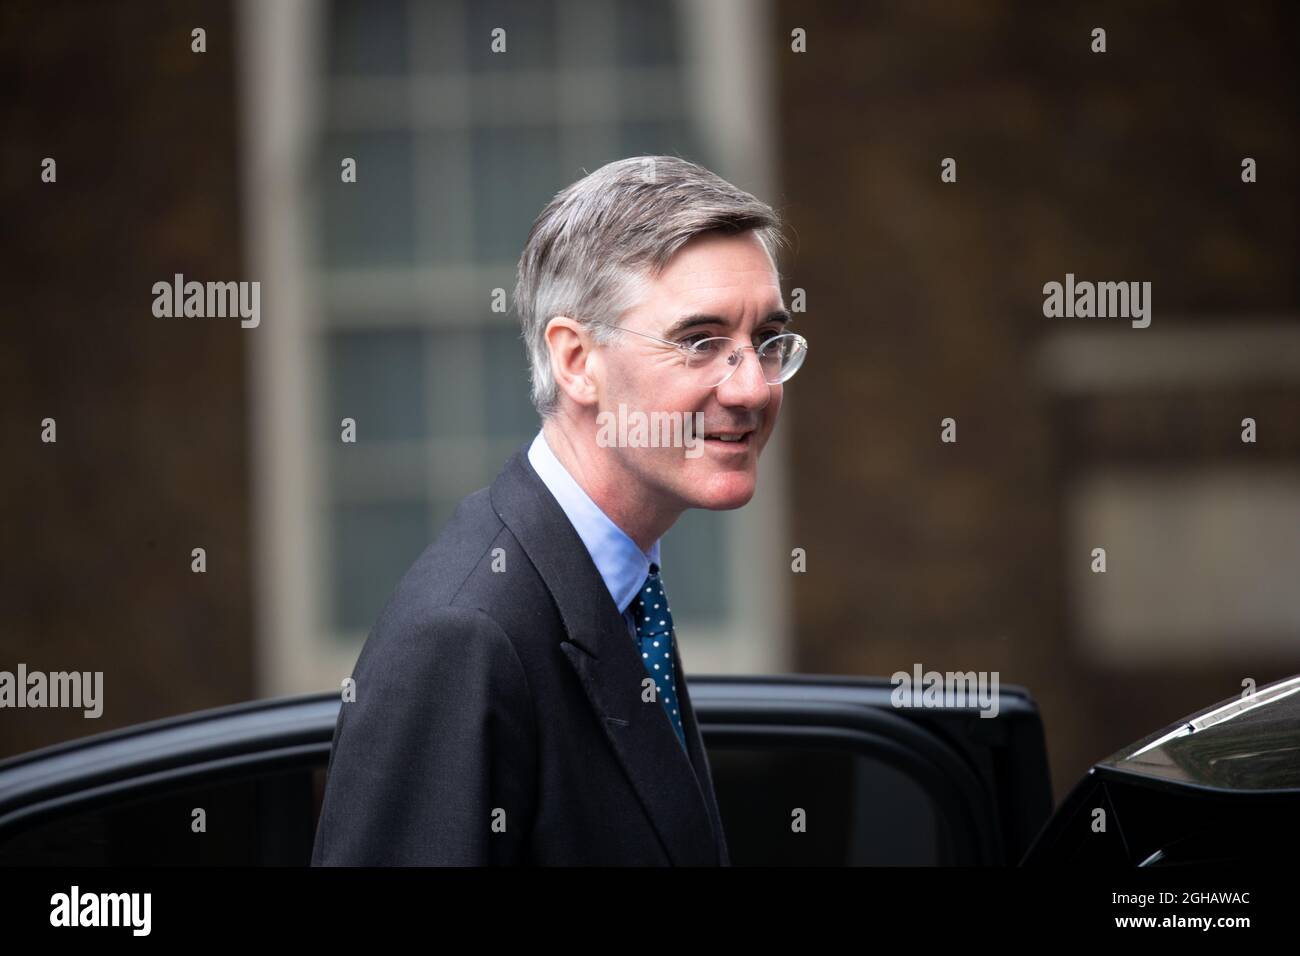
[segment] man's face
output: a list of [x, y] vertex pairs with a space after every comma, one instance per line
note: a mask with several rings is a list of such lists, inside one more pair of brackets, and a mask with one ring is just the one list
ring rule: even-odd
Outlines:
[[[599, 383], [598, 410], [618, 416], [620, 402], [630, 411], [679, 413], [695, 425], [701, 412], [704, 436], [744, 434], [736, 443], [707, 436], [688, 458], [682, 447], [606, 447], [601, 453], [618, 457], [618, 470], [637, 485], [628, 491], [661, 508], [682, 510], [686, 508], [733, 509], [748, 503], [756, 488], [758, 458], [775, 425], [782, 400], [782, 385], [768, 385], [754, 350], [744, 350], [741, 363], [724, 383], [712, 388], [701, 383], [700, 376], [685, 368], [681, 352], [637, 335], [615, 334], [611, 342], [600, 349], [604, 372]], [[648, 284], [646, 297], [622, 316], [621, 327], [678, 343], [725, 335], [736, 345], [754, 345], [782, 331], [787, 319], [773, 263], [754, 232], [736, 234], [705, 234], [690, 241], [677, 252], [663, 272]]]

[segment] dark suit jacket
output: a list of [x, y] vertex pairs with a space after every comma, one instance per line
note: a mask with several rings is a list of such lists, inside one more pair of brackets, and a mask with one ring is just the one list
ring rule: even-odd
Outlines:
[[[683, 750], [661, 701], [642, 701], [642, 681], [648, 676], [633, 638], [577, 532], [520, 449], [490, 487], [464, 498], [446, 527], [404, 576], [369, 635], [354, 670], [356, 701], [340, 704], [312, 865], [434, 865], [529, 864], [730, 865], [704, 747], [674, 641], [678, 696], [690, 756]], [[504, 810], [505, 833], [493, 830]]]

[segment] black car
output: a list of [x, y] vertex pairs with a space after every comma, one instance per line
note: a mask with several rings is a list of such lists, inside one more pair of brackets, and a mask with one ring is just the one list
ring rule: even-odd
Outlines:
[[[1294, 836], [1300, 785], [1300, 676], [1191, 716], [1095, 765], [1054, 814], [1042, 725], [1036, 705], [1025, 689], [1004, 685], [989, 712], [956, 706], [896, 707], [886, 678], [692, 676], [691, 685], [734, 865], [1028, 865], [1094, 863], [1134, 866], [1270, 856]], [[340, 697], [334, 692], [224, 707], [100, 734], [0, 761], [0, 865], [308, 865]]]

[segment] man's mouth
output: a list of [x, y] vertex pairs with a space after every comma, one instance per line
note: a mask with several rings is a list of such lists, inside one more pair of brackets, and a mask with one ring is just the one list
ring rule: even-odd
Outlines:
[[728, 431], [710, 432], [705, 434], [705, 440], [740, 447], [748, 445], [752, 439], [753, 431]]

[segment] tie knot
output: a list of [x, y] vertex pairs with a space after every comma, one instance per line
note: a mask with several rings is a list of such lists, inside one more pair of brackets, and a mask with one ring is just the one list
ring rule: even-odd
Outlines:
[[671, 633], [673, 624], [663, 584], [658, 574], [658, 566], [652, 563], [647, 577], [633, 602], [631, 608], [639, 637], [644, 637]]

